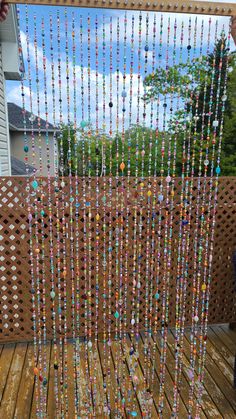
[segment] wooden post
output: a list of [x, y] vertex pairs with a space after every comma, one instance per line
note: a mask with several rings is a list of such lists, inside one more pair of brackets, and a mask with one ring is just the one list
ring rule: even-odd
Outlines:
[[89, 8], [103, 8], [112, 9], [135, 10], [180, 13], [187, 13], [208, 15], [229, 16], [236, 15], [236, 4], [231, 2], [225, 3], [214, 3], [207, 1], [199, 1], [195, 0], [191, 1], [181, 0], [174, 1], [164, 0], [160, 1], [152, 0], [29, 0], [6, 0], [10, 3], [14, 4], [18, 3], [36, 5], [34, 4], [43, 5], [70, 6], [75, 6]]

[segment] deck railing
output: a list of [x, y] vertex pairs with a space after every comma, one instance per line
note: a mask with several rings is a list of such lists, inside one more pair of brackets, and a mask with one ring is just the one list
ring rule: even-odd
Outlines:
[[[0, 342], [32, 340], [33, 336], [32, 322], [31, 285], [31, 274], [33, 270], [38, 286], [42, 291], [42, 268], [44, 262], [46, 285], [46, 314], [47, 338], [52, 338], [52, 319], [50, 291], [50, 234], [49, 229], [47, 180], [43, 178], [44, 229], [45, 261], [39, 255], [39, 272], [36, 274], [36, 264], [31, 265], [30, 258], [29, 232], [27, 202], [28, 195], [26, 178], [0, 178], [0, 328]], [[147, 230], [148, 210], [153, 214], [155, 227], [154, 244], [157, 237], [157, 221], [159, 210], [158, 202], [149, 206], [147, 197], [139, 195], [134, 184], [135, 180], [131, 178], [129, 186], [126, 179], [123, 191], [114, 179], [112, 207], [107, 206], [102, 199], [104, 192], [104, 179], [101, 178], [100, 191], [103, 190], [99, 198], [100, 207], [96, 210], [94, 193], [88, 204], [92, 207], [91, 230], [91, 257], [87, 264], [87, 274], [84, 265], [85, 244], [83, 232], [84, 224], [83, 191], [81, 178], [78, 187], [79, 192], [78, 223], [79, 239], [78, 266], [76, 273], [79, 288], [77, 291], [79, 307], [80, 334], [84, 333], [86, 296], [84, 292], [85, 283], [89, 269], [91, 270], [92, 292], [90, 304], [92, 308], [91, 322], [95, 323], [95, 229], [96, 223], [95, 214], [100, 213], [99, 228], [102, 239], [99, 246], [99, 279], [101, 300], [98, 315], [98, 331], [101, 332], [103, 327], [102, 306], [102, 283], [105, 275], [107, 280], [108, 270], [104, 269], [102, 257], [104, 242], [104, 222], [109, 228], [109, 217], [110, 211], [112, 216], [112, 272], [113, 290], [111, 298], [111, 305], [113, 312], [115, 302], [114, 285], [117, 278], [116, 268], [121, 249], [115, 250], [115, 230], [120, 223], [128, 220], [129, 232], [129, 245], [125, 249], [125, 235], [123, 252], [127, 251], [128, 271], [122, 281], [126, 281], [128, 296], [132, 296], [132, 288], [134, 264], [134, 245], [133, 238], [135, 210], [138, 220], [142, 212], [142, 236], [141, 243], [142, 255], [139, 260], [141, 276], [140, 301], [140, 328], [144, 327], [145, 307], [146, 256], [147, 234], [152, 234]], [[233, 253], [236, 249], [236, 177], [222, 177], [219, 181], [218, 201], [214, 245], [213, 266], [211, 278], [211, 296], [209, 314], [209, 324], [232, 322], [236, 320], [236, 300], [235, 283], [232, 260]], [[178, 243], [181, 179], [176, 177], [173, 216], [173, 241], [170, 274], [169, 301], [169, 326], [175, 326], [175, 302], [176, 270]], [[199, 188], [195, 178], [194, 183], [190, 227], [189, 225], [190, 237], [189, 268], [186, 293], [186, 326], [191, 323], [193, 264], [196, 218], [196, 200]], [[66, 251], [67, 273], [66, 279], [67, 283], [68, 313], [67, 311], [68, 335], [70, 337], [71, 295], [69, 200], [69, 190], [68, 179], [66, 179], [64, 190], [68, 203], [65, 210], [66, 214], [64, 241]], [[152, 269], [149, 269], [149, 281], [156, 281], [157, 255], [154, 254]], [[125, 210], [121, 220], [119, 193], [124, 197]], [[56, 212], [52, 218], [52, 234], [56, 239]], [[160, 294], [162, 289], [163, 260], [160, 256]], [[213, 214], [213, 204], [206, 199], [206, 213], [210, 209], [210, 219]], [[127, 324], [130, 324], [131, 297], [127, 303]], [[61, 259], [63, 256], [63, 237], [62, 224], [60, 219]], [[57, 283], [57, 251], [54, 247], [55, 280]], [[170, 217], [170, 209], [165, 207], [162, 217]], [[204, 178], [200, 185], [200, 203], [204, 187]], [[210, 179], [206, 179], [206, 198], [208, 196]], [[53, 209], [55, 202], [55, 192], [52, 186], [52, 195]], [[31, 200], [40, 199], [31, 190]], [[149, 181], [149, 190], [153, 188], [155, 180]], [[39, 215], [39, 238], [42, 239]], [[106, 248], [108, 250], [108, 236], [105, 236]], [[75, 230], [75, 208], [73, 218], [73, 227]], [[92, 179], [92, 191], [97, 180]], [[130, 192], [128, 200], [126, 192], [128, 187]], [[73, 192], [75, 189], [75, 179], [73, 179]], [[62, 299], [64, 290], [62, 277]], [[114, 326], [113, 315], [110, 320]], [[59, 191], [59, 209], [61, 191]], [[157, 189], [160, 180], [157, 178]], [[118, 209], [119, 221], [116, 217]], [[32, 246], [35, 247], [34, 236]], [[53, 186], [54, 179], [50, 179]], [[104, 207], [106, 215], [104, 219]], [[162, 245], [164, 239], [162, 234]]]

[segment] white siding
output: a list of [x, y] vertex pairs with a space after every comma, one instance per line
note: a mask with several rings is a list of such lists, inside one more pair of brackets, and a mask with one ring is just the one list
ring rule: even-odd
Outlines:
[[0, 43], [0, 176], [8, 176], [11, 174], [10, 161], [9, 138], [7, 112], [5, 93], [5, 79], [3, 71], [2, 60], [2, 48]]
[[[39, 160], [40, 153], [39, 150], [39, 143], [37, 133], [35, 133], [35, 151], [34, 166], [32, 159], [31, 133], [28, 133], [29, 159], [29, 164], [37, 168], [36, 176], [48, 176], [47, 161], [47, 150], [45, 134], [42, 132], [41, 141], [42, 169], [42, 171], [40, 174], [39, 167], [40, 167]], [[14, 131], [11, 130], [10, 133], [11, 151], [11, 155], [24, 163], [25, 152], [24, 154], [24, 132]], [[55, 168], [54, 155], [55, 157], [54, 148], [54, 144], [53, 135], [51, 132], [49, 135], [49, 146], [50, 166], [50, 172], [51, 176], [55, 176]]]

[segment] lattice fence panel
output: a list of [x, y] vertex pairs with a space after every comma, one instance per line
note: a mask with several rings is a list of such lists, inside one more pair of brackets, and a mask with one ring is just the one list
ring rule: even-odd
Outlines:
[[[1, 293], [0, 298], [1, 310], [0, 315], [1, 341], [16, 341], [31, 340], [33, 336], [32, 324], [31, 283], [31, 274], [29, 236], [27, 209], [27, 184], [25, 178], [0, 178], [0, 251]], [[236, 206], [236, 185], [235, 178], [221, 178], [219, 182], [219, 203], [217, 211], [215, 237], [209, 322], [214, 323], [235, 321], [236, 315], [235, 283], [232, 262], [232, 255], [236, 248], [235, 220]], [[112, 193], [112, 205], [105, 207], [105, 219], [104, 212], [103, 188], [105, 179], [100, 180], [99, 212], [100, 216], [99, 224], [100, 234], [102, 239], [104, 222], [109, 229], [109, 216], [111, 211], [112, 223], [112, 264], [111, 271], [113, 284], [116, 280], [115, 230], [117, 223], [116, 212], [118, 196], [119, 223], [121, 222], [120, 203], [123, 195], [125, 207], [123, 221], [128, 216], [129, 234], [129, 246], [122, 252], [124, 261], [125, 250], [128, 254], [127, 295], [131, 296], [133, 276], [133, 240], [135, 207], [139, 218], [141, 213], [143, 222], [141, 245], [143, 257], [139, 260], [141, 271], [140, 329], [144, 324], [145, 300], [146, 251], [148, 210], [154, 212], [157, 219], [159, 214], [159, 207], [156, 203], [155, 208], [149, 208], [146, 193], [143, 198], [137, 191], [134, 178], [130, 178], [130, 184], [124, 179], [124, 190], [114, 179]], [[175, 326], [175, 291], [178, 235], [180, 218], [180, 205], [181, 179], [177, 178], [175, 182], [176, 187], [175, 193], [173, 215], [173, 236], [172, 261], [170, 273], [170, 307], [169, 326]], [[84, 269], [84, 258], [85, 250], [83, 234], [84, 223], [83, 192], [83, 182], [80, 178], [78, 186], [80, 193], [79, 198], [80, 206], [78, 211], [79, 249], [78, 256], [79, 260], [80, 306], [80, 334], [84, 335], [84, 322], [86, 298], [84, 294], [85, 283], [88, 279]], [[50, 267], [49, 252], [50, 244], [49, 221], [47, 213], [48, 200], [47, 181], [43, 178], [42, 185], [44, 193], [44, 227], [46, 295], [46, 313], [47, 337], [52, 338], [52, 318], [50, 294]], [[187, 287], [186, 324], [190, 324], [192, 301], [194, 227], [196, 220], [196, 199], [199, 188], [201, 194], [205, 186], [208, 199], [210, 179], [201, 180], [200, 186], [195, 178], [193, 192], [194, 196], [191, 216], [190, 233], [189, 273]], [[92, 247], [89, 265], [91, 272], [92, 294], [92, 312], [91, 323], [95, 322], [95, 229], [96, 221], [95, 194], [87, 199], [92, 209], [91, 226], [92, 235], [91, 239]], [[67, 268], [67, 299], [71, 301], [70, 243], [69, 204], [65, 208], [66, 222], [66, 230], [65, 241]], [[102, 257], [99, 257], [99, 293], [102, 293], [103, 270]], [[69, 180], [65, 178], [65, 186], [63, 191], [69, 203]], [[68, 322], [68, 335], [71, 336], [71, 318], [70, 303], [67, 314]], [[53, 239], [56, 244], [56, 214], [53, 213]], [[154, 178], [149, 181], [145, 180], [145, 190], [154, 188]], [[127, 303], [127, 322], [129, 325], [131, 308], [131, 298]], [[61, 261], [63, 256], [62, 228], [60, 225], [60, 247]], [[100, 332], [103, 328], [102, 310], [98, 315], [99, 322], [98, 326]], [[42, 283], [42, 260], [40, 255], [39, 260], [39, 277]], [[160, 262], [161, 269], [160, 279], [163, 277], [163, 250]], [[114, 311], [115, 298], [113, 289], [111, 301], [112, 311]], [[52, 200], [55, 204], [54, 182], [52, 178]], [[163, 212], [163, 217], [170, 217], [170, 212], [167, 207]], [[55, 272], [57, 272], [56, 245], [54, 249], [55, 265]], [[103, 238], [99, 247], [99, 256], [103, 252]], [[39, 198], [31, 190], [31, 200]], [[153, 277], [155, 278], [157, 264], [154, 263]], [[75, 232], [75, 209], [72, 227]], [[92, 179], [92, 190], [94, 190], [96, 180]], [[108, 250], [108, 232], [105, 239]], [[155, 241], [157, 238], [157, 222], [156, 222]], [[75, 189], [75, 179], [73, 179], [73, 192]], [[108, 278], [108, 269], [106, 268], [105, 277]], [[162, 246], [164, 234], [163, 226], [162, 231]], [[36, 263], [33, 268], [36, 277]], [[129, 190], [129, 199], [127, 199], [127, 190]], [[33, 236], [33, 248], [36, 240]], [[117, 255], [120, 260], [120, 248]], [[160, 281], [160, 293], [163, 285]], [[113, 316], [110, 320], [114, 326]], [[126, 209], [128, 205], [129, 211], [127, 215]], [[109, 186], [107, 181], [106, 194]], [[58, 194], [60, 200], [61, 189]], [[88, 187], [88, 178], [85, 185]], [[160, 182], [158, 178], [157, 189]], [[89, 210], [84, 210], [87, 215]], [[60, 208], [60, 220], [62, 215]], [[59, 278], [55, 277], [55, 283]]]

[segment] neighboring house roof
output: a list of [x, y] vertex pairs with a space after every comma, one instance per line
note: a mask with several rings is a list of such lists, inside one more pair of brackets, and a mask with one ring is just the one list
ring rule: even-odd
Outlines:
[[46, 127], [46, 121], [43, 119], [41, 117], [39, 122], [37, 116], [33, 115], [35, 118], [32, 124], [32, 115], [29, 111], [26, 111], [25, 117], [26, 121], [26, 127], [24, 125], [23, 117], [22, 113], [23, 109], [19, 106], [13, 103], [8, 103], [8, 111], [9, 129], [13, 131], [24, 131], [25, 129], [26, 128], [26, 131], [32, 131], [32, 126], [33, 124], [33, 128], [34, 132], [39, 130], [39, 126], [38, 125], [40, 121], [40, 130], [42, 132], [55, 132], [57, 129], [50, 123], [48, 123], [48, 130]]
[[30, 175], [34, 173], [34, 169], [32, 166], [28, 165], [28, 168], [29, 170], [27, 174], [26, 169], [25, 163], [16, 158], [12, 156], [11, 157], [11, 171], [13, 176], [21, 176]]

